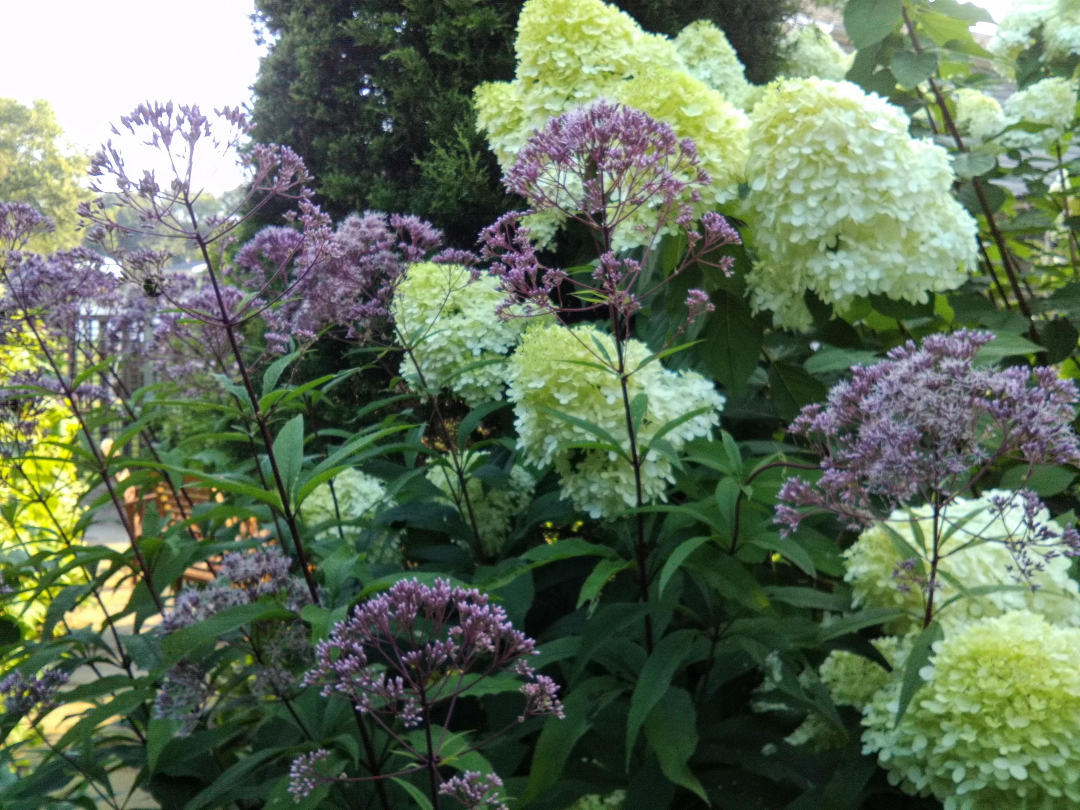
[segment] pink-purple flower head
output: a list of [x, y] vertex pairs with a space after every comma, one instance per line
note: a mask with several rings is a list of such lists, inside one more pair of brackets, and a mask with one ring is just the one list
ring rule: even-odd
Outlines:
[[56, 228], [52, 219], [42, 214], [31, 205], [24, 203], [12, 203], [0, 201], [0, 250], [11, 251], [22, 250], [33, 236], [50, 233]]
[[25, 715], [37, 708], [40, 714], [44, 714], [55, 706], [55, 697], [57, 690], [69, 680], [68, 673], [55, 669], [46, 669], [39, 675], [27, 676], [17, 670], [10, 673], [0, 681], [0, 696], [4, 701], [4, 709], [8, 714]]
[[462, 774], [447, 780], [439, 786], [439, 793], [453, 798], [468, 810], [508, 810], [507, 805], [500, 798], [499, 791], [503, 786], [502, 780], [494, 773], [484, 775], [477, 771], [467, 771]]
[[815, 485], [801, 478], [788, 479], [781, 491], [777, 520], [793, 530], [805, 516], [805, 509], [836, 513], [852, 528], [865, 528], [900, 506], [919, 502], [944, 504], [967, 489], [999, 459], [1018, 459], [1033, 465], [1080, 463], [1080, 447], [1071, 426], [1076, 414], [1077, 388], [1073, 381], [1060, 379], [1051, 368], [975, 366], [977, 351], [994, 338], [992, 333], [961, 330], [952, 334], [928, 336], [919, 348], [912, 341], [889, 352], [887, 359], [872, 366], [852, 368], [852, 380], [839, 383], [830, 391], [827, 403], [808, 405], [791, 425], [791, 433], [809, 440], [822, 455], [822, 476]]
[[679, 139], [672, 128], [640, 111], [602, 100], [550, 120], [544, 129], [528, 140], [504, 180], [507, 189], [527, 199], [534, 211], [559, 210], [608, 235], [643, 206], [660, 208], [660, 220], [675, 219], [694, 196], [694, 188], [708, 184], [709, 177], [700, 167], [696, 146], [689, 139]]
[[536, 674], [525, 661], [536, 653], [535, 642], [514, 628], [501, 607], [490, 604], [487, 596], [474, 589], [455, 587], [441, 578], [429, 586], [413, 579], [396, 582], [390, 589], [357, 607], [352, 616], [334, 627], [329, 638], [316, 646], [316, 666], [306, 675], [305, 683], [321, 685], [324, 697], [338, 692], [348, 697], [359, 712], [371, 715], [388, 729], [396, 716], [408, 729], [422, 724], [426, 707], [457, 697], [481, 680], [504, 670], [513, 672], [528, 680], [521, 690], [528, 700], [523, 716], [563, 713], [556, 686], [550, 679]]

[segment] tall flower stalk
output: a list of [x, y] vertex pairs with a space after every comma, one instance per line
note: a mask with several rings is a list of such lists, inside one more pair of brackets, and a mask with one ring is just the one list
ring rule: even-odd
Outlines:
[[[489, 259], [507, 297], [502, 308], [504, 317], [551, 315], [564, 324], [567, 314], [591, 313], [609, 324], [614, 353], [570, 330], [590, 358], [585, 364], [600, 367], [616, 379], [627, 446], [616, 449], [628, 462], [632, 472], [635, 531], [634, 551], [640, 601], [648, 602], [651, 579], [644, 509], [649, 500], [644, 482], [648, 454], [640, 441], [641, 416], [635, 416], [635, 398], [630, 380], [657, 357], [629, 361], [633, 317], [647, 300], [695, 261], [730, 275], [734, 259], [715, 255], [720, 248], [741, 243], [738, 233], [721, 215], [709, 212], [696, 223], [693, 205], [701, 200], [699, 189], [710, 184], [692, 141], [678, 138], [671, 127], [637, 110], [602, 101], [555, 118], [526, 143], [504, 181], [508, 190], [527, 199], [529, 211], [506, 215], [482, 233], [483, 258]], [[592, 239], [598, 259], [591, 280], [542, 263], [530, 238], [528, 221], [556, 214], [584, 225]], [[685, 231], [689, 248], [668, 276], [651, 283], [642, 278], [662, 235], [673, 229]], [[713, 309], [706, 292], [691, 289], [686, 304], [689, 321]], [[629, 229], [635, 232], [630, 242], [644, 244], [640, 258], [630, 258], [615, 251]], [[646, 617], [646, 647], [651, 652], [653, 642], [651, 621]], [[667, 349], [686, 326], [670, 339]]]

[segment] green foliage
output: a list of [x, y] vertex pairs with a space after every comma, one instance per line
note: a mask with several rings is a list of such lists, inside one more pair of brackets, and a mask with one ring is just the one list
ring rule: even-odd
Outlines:
[[30, 248], [44, 251], [77, 245], [81, 240], [76, 212], [78, 204], [89, 199], [89, 195], [80, 181], [87, 169], [87, 157], [76, 153], [64, 143], [62, 131], [49, 104], [41, 99], [26, 107], [12, 99], [0, 98], [0, 201], [28, 203], [54, 219], [57, 229], [49, 236], [36, 236]]

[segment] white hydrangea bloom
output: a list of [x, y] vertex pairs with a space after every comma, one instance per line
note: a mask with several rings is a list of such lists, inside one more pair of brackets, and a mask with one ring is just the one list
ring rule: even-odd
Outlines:
[[1005, 100], [1004, 110], [1009, 124], [1023, 122], [1046, 125], [1047, 129], [1036, 132], [1027, 132], [1019, 129], [1006, 132], [998, 139], [1005, 148], [1042, 148], [1060, 139], [1063, 133], [1071, 127], [1074, 121], [1077, 101], [1077, 86], [1074, 80], [1055, 77], [1041, 80], [1014, 94]]
[[411, 265], [396, 289], [391, 304], [391, 311], [402, 340], [412, 344], [412, 351], [403, 358], [400, 373], [412, 390], [422, 390], [424, 382], [431, 389], [448, 388], [471, 405], [502, 399], [505, 386], [505, 356], [513, 349], [524, 326], [523, 318], [500, 319], [496, 309], [505, 299], [494, 276], [485, 273], [475, 279], [465, 266], [426, 262]]
[[[1025, 513], [1022, 499], [1008, 491], [989, 490], [978, 499], [958, 499], [946, 509], [942, 521], [944, 538], [939, 547], [941, 576], [935, 596], [939, 620], [948, 627], [1022, 608], [1037, 612], [1056, 624], [1080, 625], [1080, 588], [1070, 575], [1071, 559], [1063, 555], [1047, 558], [1048, 548], [1032, 545], [1027, 552], [1043, 566], [1031, 575], [1036, 589], [1020, 584], [1010, 573], [1017, 566], [1007, 544], [1010, 538], [1024, 536]], [[846, 581], [852, 583], [854, 606], [896, 607], [907, 611], [908, 617], [893, 626], [900, 633], [920, 626], [925, 607], [924, 596], [919, 587], [902, 590], [894, 573], [898, 564], [911, 557], [880, 523], [862, 533], [858, 541], [844, 552], [847, 562]], [[932, 552], [933, 512], [930, 505], [892, 512], [887, 525], [912, 549], [927, 571]], [[1004, 590], [973, 596], [960, 596], [956, 582], [969, 589], [1000, 585]], [[1003, 513], [991, 507], [992, 498], [1013, 496], [1013, 500]], [[1038, 522], [1057, 532], [1061, 531], [1045, 509], [1036, 517]]]
[[841, 81], [850, 69], [855, 55], [846, 53], [826, 29], [817, 22], [806, 26], [796, 27], [788, 31], [783, 41], [784, 59], [779, 75], [791, 78], [817, 77], [828, 80]]
[[978, 142], [982, 142], [1000, 133], [1008, 124], [1001, 106], [993, 97], [971, 88], [959, 88], [954, 93], [956, 108], [955, 121], [961, 132]]
[[[587, 324], [571, 328], [549, 325], [530, 328], [523, 337], [521, 346], [510, 360], [510, 398], [515, 404], [518, 447], [531, 465], [540, 468], [553, 464], [560, 477], [563, 494], [594, 518], [612, 515], [636, 504], [634, 472], [628, 459], [630, 447], [624, 404], [618, 374], [595, 366], [603, 363], [604, 352], [612, 359], [618, 355], [611, 336]], [[649, 399], [637, 435], [639, 448], [643, 448], [664, 425], [685, 414], [702, 408], [706, 411], [686, 421], [662, 437], [677, 450], [694, 438], [710, 435], [724, 401], [711, 382], [695, 372], [669, 372], [657, 361], [641, 366], [651, 353], [644, 343], [633, 339], [624, 344], [625, 368], [632, 370], [626, 382], [630, 399], [645, 393]], [[643, 499], [648, 503], [666, 499], [666, 490], [673, 477], [671, 460], [654, 449], [645, 456], [642, 471]], [[626, 456], [602, 450], [568, 448], [571, 443], [598, 440], [595, 435], [548, 412], [549, 408], [599, 426], [616, 440]]]
[[467, 504], [458, 477], [452, 466], [445, 464], [429, 464], [426, 474], [427, 479], [444, 493], [446, 502], [457, 509], [464, 521], [468, 524], [470, 511], [476, 522], [483, 553], [489, 557], [496, 557], [508, 538], [516, 517], [528, 507], [535, 491], [537, 481], [526, 469], [516, 465], [510, 471], [507, 489], [485, 488], [480, 479], [470, 476], [468, 472], [484, 462], [482, 458], [468, 455], [463, 460], [466, 473]]
[[[350, 468], [341, 472], [330, 482], [324, 483], [312, 491], [300, 506], [300, 516], [306, 526], [314, 527], [332, 520], [334, 525], [318, 532], [315, 539], [322, 540], [342, 537], [349, 542], [355, 542], [371, 529], [371, 522], [379, 513], [397, 505], [388, 495], [385, 485], [379, 479], [360, 470]], [[397, 533], [384, 532], [368, 550], [368, 558], [373, 561], [386, 561], [400, 557], [400, 539]]]
[[991, 52], [1004, 59], [1013, 60], [1033, 43], [1036, 35], [1045, 22], [1053, 15], [1056, 8], [1056, 0], [1015, 0], [1011, 10], [999, 21], [996, 33], [988, 47]]
[[1080, 630], [1053, 626], [1037, 613], [1016, 611], [955, 628], [937, 645], [931, 663], [920, 672], [924, 682], [899, 723], [895, 723], [904, 668], [895, 667], [894, 676], [864, 709], [863, 752], [877, 755], [879, 764], [888, 771], [889, 781], [909, 794], [934, 795], [949, 810], [999, 810], [1025, 807], [1043, 810], [1074, 810], [1080, 803]]
[[745, 211], [756, 232], [759, 259], [747, 279], [755, 310], [772, 310], [775, 325], [798, 329], [807, 328], [812, 322], [803, 295], [809, 289], [826, 302], [843, 307], [861, 295], [878, 294], [914, 302], [926, 302], [929, 292], [955, 289], [967, 279], [964, 268], [976, 265], [976, 223], [950, 194], [953, 176], [946, 150], [909, 136], [907, 116], [899, 109], [849, 83], [811, 78], [774, 82], [752, 111], [749, 141], [754, 145], [746, 170], [750, 188]]
[[750, 108], [752, 100], [756, 100], [755, 88], [746, 80], [744, 67], [724, 33], [710, 20], [699, 20], [683, 28], [675, 39], [675, 47], [687, 73], [694, 78], [722, 94], [727, 101], [739, 108], [745, 110]]

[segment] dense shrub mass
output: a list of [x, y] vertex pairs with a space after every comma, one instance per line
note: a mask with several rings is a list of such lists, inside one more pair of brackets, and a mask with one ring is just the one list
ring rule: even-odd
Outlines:
[[[255, 129], [241, 111], [147, 102], [117, 124], [163, 152], [176, 177], [149, 175], [108, 144], [92, 161], [85, 245], [45, 254], [51, 221], [25, 202], [0, 200], [0, 799], [3, 810], [152, 807], [168, 810], [452, 810], [922, 809], [1071, 808], [1080, 803], [1080, 587], [1078, 583], [1080, 256], [1075, 234], [1076, 3], [1054, 0], [1021, 6], [986, 50], [969, 33], [981, 10], [947, 0], [847, 1], [844, 39], [802, 17], [777, 30], [784, 3], [550, 0], [498, 3], [264, 3], [263, 22], [277, 39], [260, 78]], [[214, 215], [190, 181], [195, 153], [236, 149], [250, 186]], [[769, 83], [745, 53], [765, 37], [781, 79]], [[170, 272], [170, 241], [206, 265], [197, 275]]]

